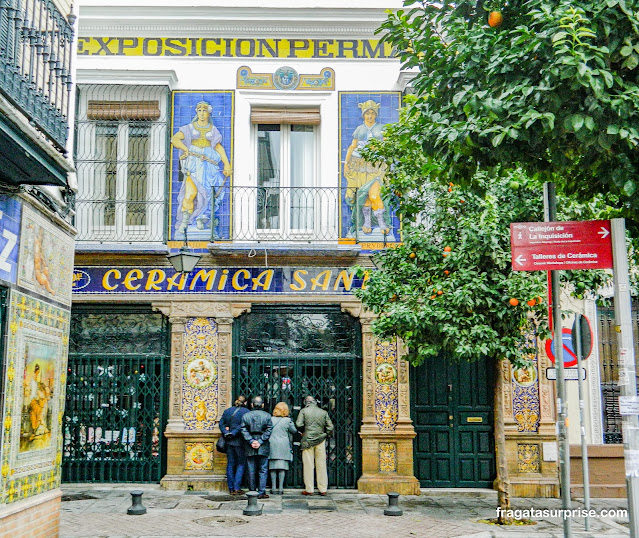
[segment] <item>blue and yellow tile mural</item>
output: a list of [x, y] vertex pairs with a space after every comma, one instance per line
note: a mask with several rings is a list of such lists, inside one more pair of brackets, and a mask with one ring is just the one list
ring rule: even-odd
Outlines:
[[386, 243], [400, 242], [400, 222], [387, 197], [382, 195], [381, 190], [386, 170], [385, 165], [378, 165], [366, 161], [361, 157], [360, 150], [372, 139], [382, 139], [384, 125], [398, 121], [400, 102], [400, 92], [340, 92], [339, 98], [340, 112], [339, 126], [340, 156], [340, 175], [341, 197], [340, 238], [348, 240], [354, 240], [369, 249], [380, 248]]
[[230, 239], [231, 213], [230, 187], [232, 182], [234, 95], [233, 91], [178, 91], [173, 93], [171, 144], [171, 206], [169, 228], [169, 239], [183, 241], [187, 235], [189, 240], [207, 241]]

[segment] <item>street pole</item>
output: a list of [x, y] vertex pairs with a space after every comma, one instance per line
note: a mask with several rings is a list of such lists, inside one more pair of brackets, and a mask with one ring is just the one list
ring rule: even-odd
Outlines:
[[[560, 306], [560, 291], [559, 270], [551, 270], [551, 289], [553, 316], [554, 350], [557, 378], [556, 382], [557, 392], [558, 447], [562, 509], [566, 511], [571, 509], [570, 480], [570, 453], [567, 426], [568, 415], [565, 381], [564, 371], [562, 322]], [[555, 184], [547, 181], [544, 185], [544, 204], [545, 222], [556, 222], [556, 208]], [[564, 538], [572, 538], [571, 522], [569, 517], [563, 517]]]
[[578, 375], [578, 388], [579, 406], [580, 424], [581, 446], [582, 468], [584, 495], [584, 507], [586, 511], [585, 522], [585, 530], [590, 531], [590, 519], [588, 513], [590, 509], [589, 470], [588, 454], [585, 429], [585, 412], [583, 379], [581, 375], [583, 354], [582, 341], [581, 321], [582, 316], [578, 314], [574, 326], [576, 333], [576, 347]]
[[[615, 329], [618, 333], [618, 343], [619, 355], [618, 359], [620, 396], [637, 398], [633, 335], [631, 319], [631, 304], [628, 263], [626, 243], [625, 224], [624, 219], [612, 219], [611, 223], [613, 258], [613, 274], [615, 294]], [[637, 415], [622, 414], [622, 421], [625, 467], [628, 501], [630, 536], [634, 538], [639, 537], [639, 523], [637, 519], [639, 515], [639, 429]]]

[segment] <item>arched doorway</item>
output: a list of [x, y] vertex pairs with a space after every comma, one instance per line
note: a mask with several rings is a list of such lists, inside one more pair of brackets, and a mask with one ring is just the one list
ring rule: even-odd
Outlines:
[[[254, 305], [249, 313], [238, 318], [234, 324], [233, 363], [233, 383], [234, 395], [243, 394], [249, 397], [260, 395], [264, 397], [267, 411], [271, 412], [277, 402], [284, 401], [289, 404], [291, 415], [295, 420], [306, 395], [314, 395], [321, 407], [327, 410], [335, 426], [335, 432], [327, 445], [329, 487], [355, 488], [361, 467], [359, 430], [361, 419], [361, 328], [357, 320], [342, 312], [339, 306]], [[297, 443], [294, 447], [294, 458], [287, 480], [287, 487], [303, 487], [303, 479], [300, 449]]]

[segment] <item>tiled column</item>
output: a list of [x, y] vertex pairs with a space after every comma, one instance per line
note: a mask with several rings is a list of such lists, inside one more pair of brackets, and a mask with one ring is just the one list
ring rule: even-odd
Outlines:
[[215, 444], [220, 435], [218, 424], [221, 413], [231, 402], [231, 368], [232, 326], [233, 316], [246, 310], [249, 306], [209, 301], [176, 301], [165, 303], [159, 303], [153, 306], [168, 316], [171, 322], [171, 379], [169, 409], [169, 419], [165, 433], [168, 447], [167, 472], [160, 483], [167, 489], [226, 490], [226, 456], [215, 451]]
[[419, 483], [414, 476], [413, 465], [413, 440], [415, 433], [410, 416], [410, 410], [408, 376], [408, 364], [401, 359], [401, 350], [396, 342], [379, 342], [372, 333], [371, 325], [374, 319], [374, 315], [362, 311], [359, 305], [343, 304], [342, 309], [358, 317], [362, 327], [363, 376], [362, 413], [362, 424], [360, 435], [362, 442], [362, 475], [358, 481], [358, 490], [363, 493], [374, 493], [381, 494], [395, 491], [401, 494], [419, 494]]
[[513, 496], [524, 497], [558, 497], [559, 487], [557, 466], [554, 394], [553, 382], [546, 380], [546, 368], [552, 366], [545, 352], [543, 342], [537, 340], [532, 332], [524, 337], [537, 341], [537, 354], [529, 357], [533, 366], [526, 368], [514, 369], [508, 361], [500, 361], [498, 370], [501, 375], [500, 383], [503, 396], [503, 412], [508, 470]]

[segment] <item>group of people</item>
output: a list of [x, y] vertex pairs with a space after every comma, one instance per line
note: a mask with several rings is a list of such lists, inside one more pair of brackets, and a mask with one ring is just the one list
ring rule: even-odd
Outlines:
[[293, 458], [292, 435], [300, 431], [302, 435], [301, 446], [305, 489], [303, 495], [314, 495], [314, 480], [316, 475], [319, 494], [325, 497], [328, 486], [328, 480], [326, 464], [326, 439], [332, 435], [334, 427], [328, 413], [319, 407], [312, 396], [305, 397], [304, 405], [295, 422], [291, 419], [288, 404], [281, 401], [275, 406], [272, 417], [264, 408], [263, 399], [259, 396], [252, 399], [250, 411], [246, 406], [248, 400], [243, 396], [238, 396], [233, 406], [225, 411], [220, 419], [219, 425], [227, 446], [227, 479], [230, 495], [240, 495], [245, 492], [241, 489], [245, 468], [247, 472], [250, 491], [257, 491], [259, 500], [270, 497], [266, 494], [266, 484], [269, 471], [271, 476], [271, 494], [283, 494], [286, 473]]

